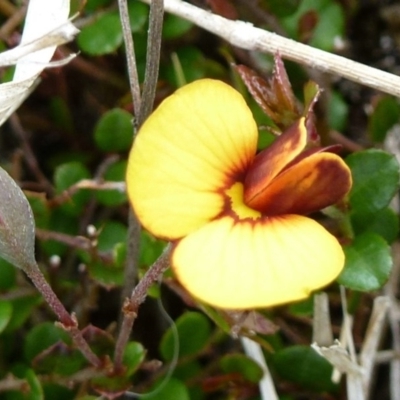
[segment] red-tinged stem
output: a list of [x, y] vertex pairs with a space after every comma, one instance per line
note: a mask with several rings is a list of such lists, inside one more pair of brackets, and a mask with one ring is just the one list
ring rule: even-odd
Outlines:
[[168, 245], [162, 254], [148, 270], [133, 291], [130, 298], [126, 298], [123, 307], [123, 319], [116, 345], [114, 357], [114, 363], [115, 371], [121, 370], [122, 366], [123, 356], [127, 342], [128, 342], [133, 325], [138, 313], [139, 306], [143, 303], [146, 298], [148, 290], [153, 283], [156, 282], [169, 266], [170, 262], [171, 245]]
[[102, 367], [102, 362], [94, 352], [91, 349], [78, 328], [78, 324], [74, 314], [69, 314], [54, 292], [51, 287], [42, 274], [37, 265], [33, 265], [23, 269], [32, 281], [35, 286], [42, 295], [49, 306], [58, 317], [62, 328], [69, 332], [75, 345], [92, 365], [98, 368]]

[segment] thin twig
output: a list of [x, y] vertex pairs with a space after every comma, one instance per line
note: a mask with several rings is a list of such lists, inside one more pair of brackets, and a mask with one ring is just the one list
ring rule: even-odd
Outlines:
[[[165, 10], [189, 21], [221, 37], [231, 44], [240, 48], [274, 54], [279, 52], [282, 57], [320, 71], [339, 76], [383, 92], [400, 97], [400, 77], [353, 61], [344, 57], [326, 52], [283, 37], [271, 32], [255, 27], [250, 23], [239, 21], [232, 21], [199, 8], [181, 0], [165, 0]], [[140, 0], [149, 4], [151, 0]]]
[[102, 362], [95, 353], [94, 354], [78, 327], [77, 321], [74, 315], [70, 315], [53, 291], [36, 264], [24, 269], [24, 270], [38, 290], [43, 296], [49, 306], [57, 316], [63, 329], [65, 329], [71, 336], [74, 343], [88, 361], [94, 366], [99, 368], [102, 366]]
[[[1, 26], [0, 31], [0, 38], [3, 40], [7, 40], [11, 34], [18, 26], [23, 20], [25, 17], [27, 10], [27, 5], [25, 4], [11, 14], [10, 15], [6, 22]], [[1, 2], [4, 3], [6, 2]]]
[[144, 121], [145, 121], [152, 111], [157, 85], [158, 78], [161, 43], [163, 21], [164, 9], [164, 0], [153, 0], [151, 4], [149, 20], [150, 23], [149, 28], [149, 33], [147, 46], [146, 63], [145, 75], [143, 87], [141, 107], [139, 113], [138, 126], [141, 126]]
[[[142, 282], [147, 275], [142, 279], [132, 293], [130, 300], [127, 298], [131, 292], [137, 278], [137, 268], [139, 257], [141, 227], [132, 209], [130, 208], [128, 230], [128, 241], [127, 260], [124, 279], [125, 283], [122, 292], [123, 299], [125, 298], [123, 310], [123, 319], [119, 333], [115, 350], [114, 361], [116, 370], [122, 367], [122, 359], [124, 350], [129, 338], [137, 312], [137, 306], [143, 302], [147, 292], [146, 281]], [[137, 120], [136, 128], [137, 130], [152, 111], [157, 84], [161, 43], [162, 25], [164, 11], [163, 0], [154, 0], [151, 4], [150, 8], [149, 25], [149, 32], [147, 45], [146, 66], [145, 79], [143, 92], [143, 96], [139, 103], [134, 103]], [[127, 48], [127, 53], [128, 65], [135, 57], [133, 48]], [[138, 88], [137, 73], [136, 76], [130, 76], [131, 83], [136, 78], [137, 88], [132, 88], [132, 97]], [[144, 286], [146, 290], [143, 297], [137, 298], [137, 292], [140, 296], [140, 288]], [[130, 22], [126, 13], [125, 18], [125, 25]], [[159, 277], [162, 272], [158, 272], [157, 278]], [[121, 19], [123, 12], [127, 11], [121, 10]], [[162, 255], [159, 260], [164, 260]], [[125, 1], [120, 0], [120, 4]], [[133, 308], [134, 312], [129, 311]], [[154, 271], [157, 272], [157, 266]]]
[[[136, 120], [133, 129], [135, 135], [139, 126], [138, 123], [141, 107], [141, 94], [135, 54], [134, 43], [131, 32], [128, 10], [127, 0], [119, 0], [119, 9], [125, 45], [128, 71], [131, 93]], [[139, 259], [141, 227], [131, 207], [129, 210], [128, 223], [127, 256], [124, 274], [124, 287], [122, 288], [121, 295], [123, 300], [128, 297], [137, 280], [137, 268]]]
[[125, 45], [128, 71], [128, 75], [130, 84], [132, 98], [136, 117], [138, 116], [141, 105], [141, 100], [140, 87], [137, 69], [134, 46], [134, 42], [132, 36], [130, 25], [128, 9], [128, 4], [127, 0], [119, 0], [119, 9]]
[[148, 270], [135, 288], [130, 299], [126, 299], [123, 309], [124, 317], [115, 348], [114, 363], [115, 371], [118, 371], [122, 366], [123, 354], [127, 343], [135, 320], [137, 316], [139, 306], [143, 303], [147, 296], [147, 292], [151, 285], [159, 279], [159, 278], [169, 266], [170, 260], [171, 245], [169, 244], [162, 254]]
[[48, 193], [53, 193], [53, 186], [52, 184], [41, 170], [38, 162], [27, 137], [27, 133], [22, 126], [18, 117], [14, 112], [9, 119], [14, 132], [20, 141], [23, 152], [24, 157], [29, 169], [35, 176], [39, 183], [45, 188]]

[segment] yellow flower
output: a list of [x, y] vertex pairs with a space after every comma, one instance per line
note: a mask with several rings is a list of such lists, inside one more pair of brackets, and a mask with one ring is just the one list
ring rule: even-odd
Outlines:
[[135, 212], [143, 226], [154, 235], [175, 242], [170, 263], [181, 284], [195, 297], [218, 308], [245, 309], [275, 305], [306, 298], [311, 291], [325, 286], [337, 277], [344, 265], [344, 254], [336, 238], [315, 221], [302, 215], [319, 210], [340, 200], [351, 188], [351, 173], [339, 156], [320, 150], [304, 150], [308, 139], [303, 117], [284, 133], [268, 148], [256, 155], [258, 131], [250, 110], [241, 95], [231, 87], [219, 81], [204, 79], [187, 85], [177, 91], [160, 105], [142, 126], [130, 154], [127, 172], [127, 188], [129, 197]]

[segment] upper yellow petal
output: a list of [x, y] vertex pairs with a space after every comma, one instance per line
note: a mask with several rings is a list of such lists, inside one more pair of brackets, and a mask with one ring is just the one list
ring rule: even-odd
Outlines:
[[197, 298], [216, 307], [231, 309], [247, 309], [272, 306], [298, 300], [308, 297], [310, 292], [328, 284], [336, 278], [344, 266], [344, 255], [341, 247], [336, 239], [314, 220], [301, 216], [288, 215], [279, 217], [263, 218], [253, 222], [248, 220], [235, 222], [230, 216], [213, 221], [179, 241], [172, 255], [172, 266], [177, 277], [184, 287]]
[[157, 236], [169, 239], [179, 238], [195, 230], [219, 214], [223, 207], [222, 189], [230, 186], [235, 177], [245, 171], [255, 155], [257, 143], [257, 127], [250, 111], [241, 95], [231, 87], [219, 81], [204, 79], [185, 86], [177, 91], [159, 106], [143, 125], [139, 132], [129, 157], [127, 172], [127, 191], [134, 210], [144, 227]]

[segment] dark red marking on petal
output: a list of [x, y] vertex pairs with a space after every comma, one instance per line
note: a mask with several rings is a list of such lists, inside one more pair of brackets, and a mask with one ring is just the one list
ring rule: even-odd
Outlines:
[[340, 157], [331, 153], [316, 153], [302, 160], [276, 177], [266, 189], [252, 203], [252, 207], [266, 215], [296, 214], [305, 215], [320, 210], [341, 200], [349, 191], [351, 187], [352, 181], [350, 170]]
[[263, 193], [274, 178], [293, 160], [302, 152], [306, 144], [307, 134], [304, 122], [304, 118], [301, 118], [288, 129], [269, 146], [258, 154], [255, 158], [253, 163], [250, 167], [244, 181], [244, 196], [245, 202], [249, 207], [253, 207], [253, 202], [258, 203], [257, 198]]

